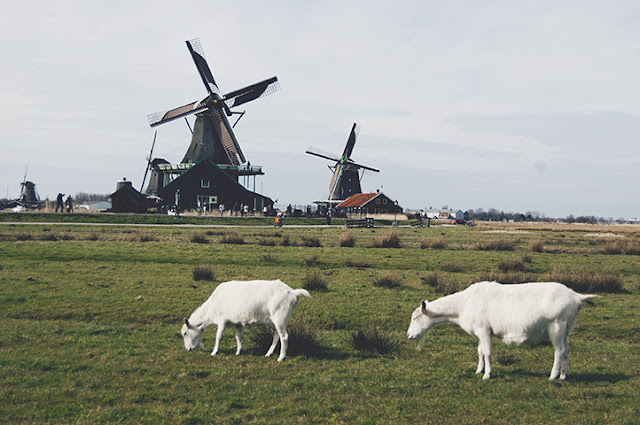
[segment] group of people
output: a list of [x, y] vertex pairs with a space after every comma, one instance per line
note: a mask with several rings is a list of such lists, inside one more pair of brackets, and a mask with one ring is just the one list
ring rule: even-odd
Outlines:
[[74, 200], [71, 195], [72, 194], [68, 194], [66, 200], [64, 198], [65, 194], [59, 193], [57, 197], [56, 204], [55, 212], [57, 213], [59, 209], [63, 214], [65, 211], [69, 213], [73, 213], [73, 206]]

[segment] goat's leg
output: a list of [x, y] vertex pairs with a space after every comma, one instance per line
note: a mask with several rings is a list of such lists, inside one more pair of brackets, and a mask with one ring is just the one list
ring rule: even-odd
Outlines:
[[484, 358], [483, 354], [480, 343], [478, 346], [478, 364], [477, 369], [475, 373], [478, 374], [483, 373], [484, 371]]
[[243, 326], [241, 325], [237, 325], [236, 328], [236, 336], [237, 348], [236, 355], [239, 355], [242, 351], [242, 342]]
[[482, 373], [484, 370], [483, 380], [487, 380], [490, 379], [492, 370], [490, 361], [491, 355], [491, 337], [490, 333], [486, 331], [480, 332], [475, 332], [479, 339], [478, 352], [479, 359], [478, 364], [478, 368], [476, 373]]
[[217, 328], [215, 344], [214, 348], [211, 354], [212, 356], [216, 355], [219, 349], [219, 344], [225, 327], [225, 323], [220, 323]]
[[417, 348], [417, 350], [420, 351], [423, 347], [424, 346], [427, 334], [425, 333], [420, 339]]
[[554, 380], [560, 378], [561, 380], [565, 379], [568, 366], [568, 354], [569, 356], [567, 329], [566, 323], [556, 321], [550, 324], [548, 328], [548, 334], [554, 348], [554, 361], [551, 373], [548, 380]]
[[278, 358], [278, 363], [284, 360], [286, 356], [288, 345], [288, 333], [286, 329], [286, 323], [283, 325], [275, 324], [276, 332], [279, 336], [281, 345], [280, 354]]
[[275, 350], [276, 347], [279, 340], [279, 336], [278, 332], [274, 329], [274, 333], [272, 345], [271, 345], [266, 354], [265, 357], [268, 357], [272, 355]]

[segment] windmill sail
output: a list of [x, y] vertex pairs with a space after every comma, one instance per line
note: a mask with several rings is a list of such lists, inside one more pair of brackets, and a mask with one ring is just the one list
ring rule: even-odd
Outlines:
[[263, 81], [229, 93], [224, 96], [224, 101], [230, 108], [241, 105], [248, 102], [271, 94], [279, 90], [280, 87], [276, 76]]
[[212, 73], [205, 58], [204, 52], [198, 38], [192, 40], [186, 41], [187, 46], [205, 86], [207, 90], [210, 94], [217, 93], [220, 91], [216, 83]]

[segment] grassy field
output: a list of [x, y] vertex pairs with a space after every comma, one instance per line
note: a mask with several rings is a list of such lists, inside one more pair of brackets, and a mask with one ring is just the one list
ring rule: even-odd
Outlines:
[[[0, 423], [67, 424], [125, 423], [172, 424], [243, 423], [265, 424], [328, 423], [371, 424], [423, 423], [428, 424], [637, 423], [640, 416], [640, 228], [631, 226], [481, 224], [471, 227], [345, 229], [340, 227], [260, 227], [134, 226], [136, 219], [110, 225], [7, 223], [19, 219], [2, 215], [0, 231]], [[489, 382], [474, 374], [477, 361], [476, 340], [453, 325], [432, 330], [421, 353], [405, 336], [411, 313], [423, 298], [434, 299], [483, 279], [517, 282], [554, 279], [602, 296], [581, 310], [571, 341], [571, 374], [566, 382], [549, 382], [547, 378], [554, 359], [551, 345], [509, 347], [494, 339], [494, 374]], [[219, 356], [211, 357], [206, 351], [185, 352], [179, 332], [181, 320], [206, 300], [217, 284], [230, 279], [281, 279], [294, 288], [308, 286], [313, 298], [301, 300], [290, 323], [290, 355], [282, 364], [264, 356], [264, 329], [248, 328], [244, 337], [245, 353], [236, 357], [233, 331], [225, 331]], [[214, 330], [204, 336], [204, 346], [213, 348]], [[206, 225], [230, 224], [211, 220]]]

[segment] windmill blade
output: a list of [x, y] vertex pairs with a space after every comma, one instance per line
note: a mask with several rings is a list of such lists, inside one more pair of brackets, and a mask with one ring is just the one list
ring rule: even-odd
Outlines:
[[207, 99], [196, 101], [191, 103], [168, 111], [163, 111], [148, 115], [148, 119], [151, 127], [155, 127], [180, 118], [206, 110], [208, 107], [206, 103]]
[[224, 97], [224, 101], [229, 108], [235, 107], [256, 99], [262, 97], [269, 95], [279, 90], [280, 87], [276, 76], [243, 88], [226, 94]]
[[353, 161], [350, 160], [346, 163], [356, 167], [364, 169], [370, 171], [375, 172], [379, 172], [380, 170], [376, 168], [360, 164], [356, 163]]
[[206, 60], [202, 47], [198, 38], [186, 41], [187, 46], [205, 86], [209, 94], [218, 93], [220, 92], [215, 80]]
[[329, 155], [331, 154], [321, 153], [317, 152], [317, 149], [310, 147], [305, 151], [305, 153], [319, 157], [325, 159], [336, 162], [340, 162], [340, 159], [334, 156]]
[[343, 152], [342, 157], [346, 159], [350, 158], [354, 148], [358, 133], [359, 133], [360, 129], [357, 125], [357, 123], [354, 123], [351, 130], [347, 143]]
[[157, 129], [154, 133], [153, 141], [148, 159], [147, 167], [146, 167], [140, 191], [141, 193], [144, 189], [144, 186], [148, 172], [150, 168], [150, 164], [152, 160], [152, 156], [156, 140], [157, 133]]

